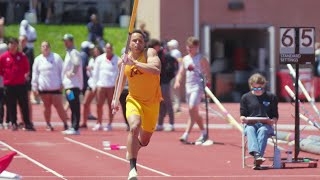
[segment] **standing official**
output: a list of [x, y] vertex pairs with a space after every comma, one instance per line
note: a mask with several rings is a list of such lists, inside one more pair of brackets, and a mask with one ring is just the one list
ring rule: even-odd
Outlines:
[[8, 113], [9, 119], [12, 124], [12, 130], [18, 130], [17, 119], [17, 101], [21, 109], [23, 120], [25, 125], [24, 129], [28, 131], [35, 131], [34, 127], [30, 120], [29, 112], [28, 97], [28, 93], [26, 83], [26, 79], [28, 75], [29, 71], [29, 63], [26, 56], [22, 53], [18, 51], [18, 39], [14, 38], [10, 38], [8, 45], [8, 51], [0, 56], [0, 73], [3, 77], [7, 102]]
[[73, 35], [69, 34], [65, 34], [63, 38], [66, 49], [66, 54], [62, 71], [62, 79], [65, 92], [67, 100], [70, 106], [71, 112], [71, 117], [72, 127], [66, 130], [61, 133], [68, 135], [80, 135], [79, 129], [80, 117], [80, 101], [79, 97], [83, 86], [83, 81], [82, 64], [80, 54], [74, 47], [74, 40]]

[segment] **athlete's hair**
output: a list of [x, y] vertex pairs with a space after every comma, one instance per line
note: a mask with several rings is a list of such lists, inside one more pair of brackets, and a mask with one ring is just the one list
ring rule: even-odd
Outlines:
[[145, 39], [145, 35], [141, 30], [135, 29], [137, 30], [133, 30], [131, 34], [138, 33], [142, 35], [143, 39]]
[[199, 39], [198, 39], [195, 37], [191, 36], [187, 39], [186, 44], [187, 46], [191, 46], [191, 45], [195, 46], [199, 46]]
[[259, 73], [256, 73], [254, 74], [250, 77], [248, 81], [249, 87], [251, 87], [254, 83], [262, 85], [266, 84], [267, 80], [266, 79], [263, 75]]

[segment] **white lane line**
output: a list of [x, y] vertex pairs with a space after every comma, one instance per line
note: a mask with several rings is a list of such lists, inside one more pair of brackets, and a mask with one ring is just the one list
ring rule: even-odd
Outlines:
[[[108, 153], [104, 151], [98, 149], [83, 143], [72, 139], [67, 137], [64, 137], [64, 139], [70, 142], [80, 145], [84, 147], [100, 153], [106, 155], [110, 157], [124, 162], [129, 163], [129, 161], [123, 158], [121, 158], [110, 153]], [[165, 176], [166, 176], [168, 177], [172, 175], [170, 175], [156, 170], [145, 166], [140, 164], [137, 164], [138, 167], [142, 168], [155, 173]]]
[[7, 144], [2, 141], [0, 141], [1, 144], [5, 146], [11, 150], [16, 152], [21, 156], [27, 159], [41, 168], [42, 168], [58, 177], [62, 179], [67, 180], [64, 176], [51, 169], [50, 168], [35, 160], [23, 153], [19, 151]]
[[[219, 175], [213, 176], [215, 175], [199, 176], [195, 176], [189, 175], [191, 176], [173, 176], [169, 177], [170, 179], [179, 178], [189, 178], [187, 179], [194, 178], [224, 178], [222, 179], [229, 178], [247, 178], [245, 179], [252, 178], [256, 179], [259, 178], [315, 178], [320, 177], [320, 175], [228, 175]], [[92, 178], [95, 179], [99, 178], [112, 179], [118, 178], [120, 179], [127, 178], [127, 176], [64, 176], [67, 178], [73, 178], [88, 179]], [[23, 178], [54, 178], [54, 176], [23, 176]], [[164, 178], [164, 176], [139, 176], [139, 178]]]

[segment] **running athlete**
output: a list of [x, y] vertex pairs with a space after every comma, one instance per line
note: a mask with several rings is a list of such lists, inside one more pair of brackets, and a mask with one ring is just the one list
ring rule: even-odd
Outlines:
[[188, 54], [183, 59], [182, 65], [176, 77], [176, 80], [174, 86], [175, 89], [179, 88], [181, 81], [182, 77], [186, 74], [186, 82], [185, 86], [186, 92], [186, 98], [189, 108], [190, 119], [188, 121], [186, 129], [184, 133], [179, 140], [184, 143], [187, 142], [188, 136], [190, 133], [195, 122], [197, 123], [201, 131], [201, 134], [197, 141], [202, 142], [207, 139], [207, 133], [204, 127], [202, 118], [199, 113], [199, 105], [201, 101], [203, 94], [203, 87], [201, 79], [202, 74], [207, 80], [207, 82], [211, 82], [211, 78], [208, 60], [199, 53], [199, 40], [194, 37], [189, 37], [186, 42], [186, 46]]
[[[147, 146], [155, 129], [159, 113], [160, 103], [162, 99], [160, 84], [161, 63], [159, 58], [158, 58], [156, 50], [152, 48], [145, 49], [144, 35], [140, 30], [136, 30], [132, 33], [129, 47], [131, 52], [128, 55], [126, 62], [119, 60], [119, 67], [123, 62], [125, 65], [125, 72], [121, 89], [122, 91], [127, 78], [128, 82], [129, 93], [126, 100], [126, 114], [130, 128], [127, 144], [127, 158], [130, 162], [130, 170], [128, 178], [130, 180], [137, 179], [137, 172], [136, 165], [139, 148]], [[113, 108], [118, 109], [119, 107], [113, 103]]]

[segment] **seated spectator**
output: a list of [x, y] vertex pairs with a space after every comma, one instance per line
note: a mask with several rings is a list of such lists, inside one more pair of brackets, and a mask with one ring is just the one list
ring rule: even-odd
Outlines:
[[[265, 161], [264, 154], [269, 136], [274, 132], [272, 124], [278, 120], [278, 101], [277, 96], [265, 90], [267, 81], [266, 81], [265, 77], [258, 73], [251, 75], [248, 81], [251, 90], [242, 96], [240, 103], [240, 120], [245, 123], [245, 127], [244, 131], [248, 141], [248, 150], [250, 155], [254, 156], [254, 169], [260, 169], [260, 165]], [[270, 122], [266, 123], [257, 122], [255, 123], [249, 123], [246, 119], [246, 117], [266, 117], [270, 118]]]

